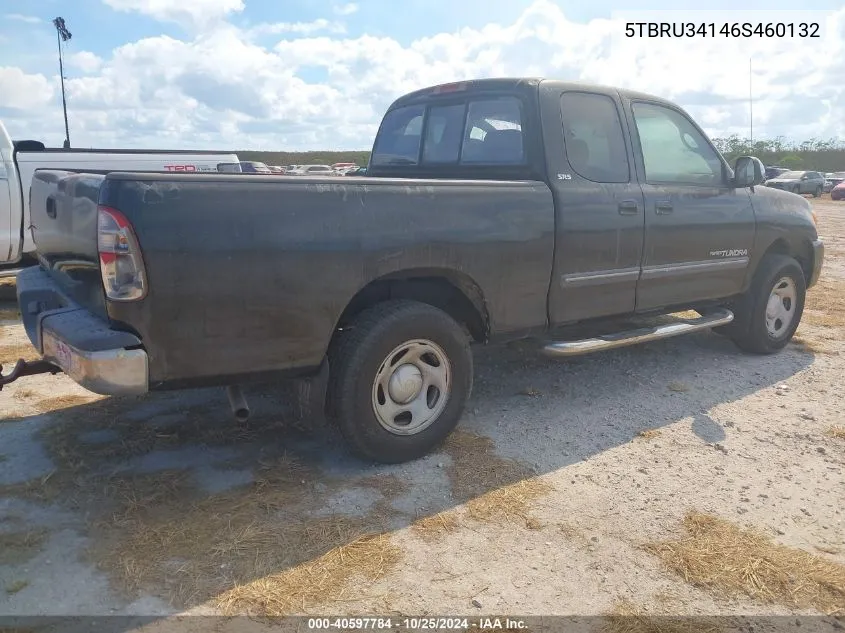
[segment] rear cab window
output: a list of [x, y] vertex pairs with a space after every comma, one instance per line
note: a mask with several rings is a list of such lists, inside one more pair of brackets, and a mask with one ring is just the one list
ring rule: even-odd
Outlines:
[[432, 166], [481, 166], [526, 165], [525, 139], [523, 134], [524, 120], [522, 101], [517, 96], [490, 96], [474, 94], [451, 102], [402, 106], [386, 113], [374, 146], [371, 165], [379, 167], [407, 165]]

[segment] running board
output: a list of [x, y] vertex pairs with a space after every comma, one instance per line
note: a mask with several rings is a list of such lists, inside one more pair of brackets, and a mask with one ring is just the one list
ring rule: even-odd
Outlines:
[[16, 278], [16, 277], [24, 268], [8, 268], [6, 269], [0, 269], [0, 279], [12, 278]]
[[582, 355], [590, 353], [673, 337], [728, 324], [734, 320], [734, 314], [728, 309], [719, 309], [695, 319], [680, 319], [673, 323], [624, 331], [597, 337], [577, 340], [552, 342], [545, 345], [541, 350], [545, 355], [556, 357], [566, 357]]

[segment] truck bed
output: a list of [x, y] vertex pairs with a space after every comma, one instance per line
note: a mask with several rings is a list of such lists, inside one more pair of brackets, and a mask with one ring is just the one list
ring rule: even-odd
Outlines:
[[[485, 297], [491, 332], [517, 331], [546, 322], [546, 303], [554, 250], [554, 207], [551, 192], [544, 183], [532, 181], [445, 181], [357, 177], [353, 183], [336, 179], [210, 174], [113, 173], [106, 176], [39, 170], [33, 184], [33, 231], [43, 266], [72, 299], [110, 322], [111, 326], [138, 335], [150, 357], [150, 388], [161, 388], [267, 372], [304, 373], [319, 365], [344, 311], [358, 293], [399, 271], [424, 279], [446, 269], [455, 286]], [[138, 302], [124, 303], [104, 302], [96, 259], [96, 201], [119, 211], [131, 222], [140, 243], [149, 283], [149, 294]], [[47, 215], [47, 198], [54, 197], [55, 217]]]

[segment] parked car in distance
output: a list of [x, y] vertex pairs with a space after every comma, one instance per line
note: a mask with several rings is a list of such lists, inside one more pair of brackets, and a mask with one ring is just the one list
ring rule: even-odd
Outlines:
[[271, 173], [278, 174], [283, 174], [285, 173], [285, 169], [283, 167], [274, 165], [268, 165], [269, 170], [270, 169]]
[[367, 172], [366, 167], [356, 167], [348, 170], [343, 173], [344, 176], [365, 176]]
[[785, 172], [790, 171], [788, 168], [776, 166], [767, 166], [765, 169], [765, 176], [766, 180], [770, 179], [775, 178], [780, 174]]
[[331, 165], [331, 168], [338, 172], [344, 172], [349, 169], [357, 167], [357, 164], [349, 162], [342, 162]]
[[840, 200], [845, 199], [845, 181], [838, 183], [831, 191], [830, 194], [832, 200]]
[[242, 161], [240, 162], [242, 173], [262, 174], [269, 174], [273, 172], [265, 163], [256, 161]]
[[833, 172], [825, 175], [824, 192], [831, 192], [836, 186], [845, 181], [845, 172]]
[[[244, 421], [250, 413], [241, 386], [252, 380], [300, 380], [298, 410], [317, 420], [324, 412], [359, 456], [392, 464], [421, 457], [443, 441], [459, 422], [474, 381], [471, 343], [533, 338], [543, 355], [564, 358], [715, 328], [746, 352], [769, 355], [786, 348], [800, 322], [807, 289], [817, 282], [825, 255], [809, 200], [762, 185], [765, 167], [757, 158], [742, 156], [731, 167], [695, 121], [678, 104], [644, 93], [591, 84], [529, 78], [472, 80], [422, 89], [395, 100], [382, 119], [365, 177], [340, 183], [329, 177], [252, 179], [233, 174], [75, 173], [59, 170], [37, 171], [32, 188], [32, 225], [40, 263], [19, 273], [17, 291], [24, 329], [43, 360], [16, 364], [17, 376], [61, 370], [89, 391], [130, 395], [184, 387], [225, 386], [236, 418]], [[735, 368], [739, 361], [725, 352], [724, 363]], [[707, 354], [723, 353], [715, 344]]]
[[296, 169], [289, 173], [289, 175], [308, 176], [333, 176], [337, 173], [328, 165], [299, 165]]
[[765, 186], [784, 190], [798, 194], [811, 194], [815, 197], [819, 196], [823, 193], [825, 179], [820, 173], [813, 171], [788, 171], [780, 174], [776, 177], [765, 182]]

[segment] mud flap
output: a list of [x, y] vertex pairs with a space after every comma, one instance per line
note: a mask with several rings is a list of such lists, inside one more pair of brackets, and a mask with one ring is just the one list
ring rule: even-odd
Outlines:
[[317, 373], [313, 377], [297, 380], [297, 404], [296, 411], [299, 422], [316, 431], [326, 430], [328, 426], [325, 408], [329, 377], [329, 364], [328, 359], [324, 359]]

